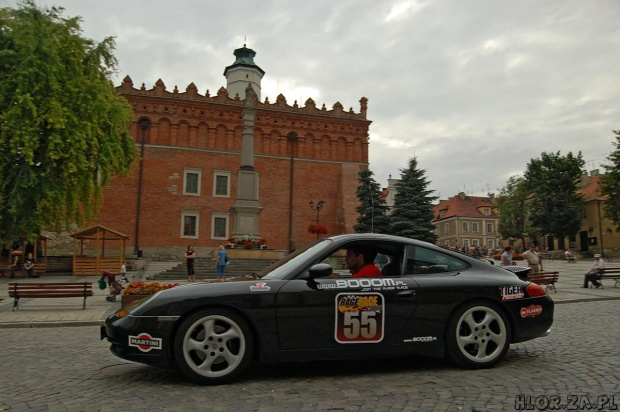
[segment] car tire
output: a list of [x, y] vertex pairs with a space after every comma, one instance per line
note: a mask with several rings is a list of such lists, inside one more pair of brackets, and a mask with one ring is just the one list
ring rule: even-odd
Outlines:
[[202, 384], [219, 384], [228, 382], [239, 376], [247, 367], [251, 361], [253, 349], [253, 336], [247, 322], [240, 316], [231, 311], [223, 309], [207, 309], [192, 315], [183, 321], [179, 328], [174, 341], [174, 352], [177, 365], [181, 371], [193, 381]]
[[456, 311], [450, 320], [447, 332], [447, 351], [451, 359], [460, 366], [472, 369], [485, 368], [493, 366], [503, 358], [509, 347], [511, 340], [511, 332], [509, 323], [505, 315], [497, 305], [491, 302], [478, 301], [465, 304]]

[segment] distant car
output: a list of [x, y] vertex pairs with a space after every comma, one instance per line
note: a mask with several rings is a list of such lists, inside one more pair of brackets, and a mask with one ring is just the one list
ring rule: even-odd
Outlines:
[[[321, 240], [278, 261], [255, 277], [231, 282], [190, 284], [163, 291], [109, 317], [101, 329], [101, 338], [111, 342], [111, 352], [124, 359], [162, 367], [178, 366], [183, 373], [198, 383], [215, 384], [227, 382], [239, 376], [252, 360], [270, 362], [381, 358], [420, 355], [441, 358], [447, 356], [464, 368], [488, 368], [503, 358], [511, 343], [521, 342], [548, 335], [553, 321], [554, 303], [540, 286], [520, 279], [512, 273], [482, 261], [423, 242], [393, 236], [370, 234], [339, 235]], [[344, 251], [352, 245], [374, 248], [379, 254], [383, 276], [371, 278], [351, 278], [344, 264]]]

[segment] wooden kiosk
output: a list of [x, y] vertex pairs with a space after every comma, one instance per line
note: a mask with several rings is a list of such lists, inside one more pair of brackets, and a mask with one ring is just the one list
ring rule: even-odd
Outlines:
[[[98, 225], [92, 227], [72, 235], [73, 239], [73, 276], [92, 275], [100, 275], [101, 270], [106, 269], [113, 273], [118, 274], [121, 266], [125, 259], [125, 247], [128, 236], [114, 230]], [[106, 252], [112, 256], [106, 258]]]

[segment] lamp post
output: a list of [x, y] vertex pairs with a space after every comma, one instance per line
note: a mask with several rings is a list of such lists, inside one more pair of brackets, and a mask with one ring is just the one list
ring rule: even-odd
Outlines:
[[139, 124], [142, 131], [141, 136], [141, 142], [140, 157], [139, 170], [138, 187], [137, 200], [136, 219], [135, 236], [134, 253], [138, 256], [136, 257], [141, 257], [139, 247], [139, 233], [140, 217], [141, 201], [142, 185], [143, 171], [144, 151], [145, 139], [146, 131], [150, 125], [150, 120], [147, 118], [142, 118], [139, 120]]
[[[319, 215], [320, 217], [320, 211], [323, 207], [325, 203], [323, 200], [321, 200], [315, 205], [313, 201], [309, 201], [309, 205], [312, 210], [316, 210], [317, 214], [316, 225], [317, 225], [317, 229], [318, 231], [318, 226], [320, 222]], [[317, 234], [317, 239], [319, 238], [319, 234], [317, 230], [316, 236]]]
[[289, 252], [293, 252], [294, 248], [293, 246], [292, 231], [292, 219], [293, 197], [293, 190], [294, 168], [294, 153], [295, 143], [298, 139], [298, 135], [294, 132], [290, 132], [287, 136], [287, 138], [291, 145], [290, 166], [290, 176], [289, 199], [289, 225], [288, 229], [289, 245]]

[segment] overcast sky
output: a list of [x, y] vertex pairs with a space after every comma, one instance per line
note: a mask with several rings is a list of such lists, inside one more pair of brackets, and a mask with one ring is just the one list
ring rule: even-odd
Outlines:
[[[226, 86], [223, 69], [234, 62], [233, 50], [245, 44], [257, 52], [255, 61], [266, 73], [262, 82], [262, 101], [267, 96], [272, 103], [281, 92], [290, 104], [312, 98], [320, 108], [323, 103], [330, 109], [337, 101], [359, 113], [359, 99], [367, 96], [370, 125], [369, 163], [378, 183], [386, 187], [388, 174], [397, 179], [410, 158], [417, 155], [419, 166], [426, 170], [431, 188], [443, 199], [464, 191], [475, 196], [498, 191], [510, 176], [523, 173], [530, 159], [540, 157], [541, 152], [582, 153], [588, 170], [599, 168], [613, 149], [614, 133], [620, 126], [620, 1], [612, 0], [428, 0], [418, 1], [338, 0], [311, 1], [105, 0], [45, 0], [37, 4], [64, 6], [66, 16], [82, 15], [84, 36], [100, 41], [107, 36], [116, 37], [119, 72], [113, 79], [116, 86], [128, 74], [138, 88], [143, 82], [149, 90], [160, 77], [171, 92], [176, 84], [182, 92], [193, 81], [201, 94]], [[13, 6], [16, 1], [0, 0], [4, 6]]]

